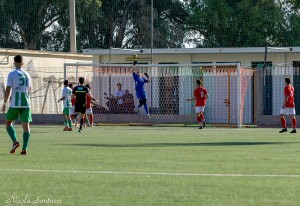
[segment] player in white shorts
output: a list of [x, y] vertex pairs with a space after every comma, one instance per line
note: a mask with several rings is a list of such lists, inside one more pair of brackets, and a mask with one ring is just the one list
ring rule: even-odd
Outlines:
[[285, 84], [284, 93], [285, 99], [284, 97], [284, 102], [280, 111], [280, 118], [283, 129], [278, 133], [282, 133], [287, 132], [286, 120], [285, 119], [284, 115], [288, 115], [291, 117], [293, 129], [290, 133], [296, 133], [296, 120], [295, 116], [296, 112], [295, 112], [294, 93], [294, 88], [291, 84], [290, 86], [290, 78], [285, 78]]
[[[89, 127], [89, 126], [93, 127], [94, 125], [93, 120], [94, 118], [92, 108], [92, 103], [93, 99], [89, 96], [87, 96], [86, 107], [86, 113], [85, 124]], [[85, 85], [89, 90], [90, 92], [91, 90], [91, 88], [89, 84], [88, 84], [86, 85]], [[86, 124], [86, 122], [87, 122], [89, 123]]]
[[196, 106], [195, 108], [195, 112], [198, 113], [204, 113], [205, 111], [205, 106]]
[[206, 123], [204, 115], [204, 113], [207, 97], [208, 99], [208, 93], [205, 87], [203, 87], [201, 82], [202, 81], [198, 80], [196, 82], [198, 86], [194, 91], [194, 98], [190, 98], [186, 100], [188, 101], [192, 101], [196, 100], [195, 111], [196, 109], [196, 118], [198, 122], [199, 126], [199, 129], [203, 129], [201, 128], [205, 127]]

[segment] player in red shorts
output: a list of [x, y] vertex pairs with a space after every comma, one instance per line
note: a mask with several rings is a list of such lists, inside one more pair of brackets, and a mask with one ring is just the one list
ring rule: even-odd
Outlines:
[[206, 100], [208, 97], [209, 96], [207, 91], [205, 87], [201, 86], [201, 82], [202, 81], [198, 80], [196, 82], [198, 86], [198, 88], [194, 90], [194, 98], [187, 99], [187, 101], [192, 101], [196, 100], [196, 104], [195, 107], [196, 112], [197, 120], [199, 124], [199, 129], [201, 129], [206, 126], [205, 125], [206, 122], [205, 121], [204, 112], [206, 104]]
[[278, 133], [282, 133], [287, 132], [286, 120], [285, 119], [284, 115], [288, 115], [291, 117], [293, 129], [290, 133], [296, 133], [296, 123], [295, 112], [294, 93], [294, 88], [291, 84], [290, 86], [290, 78], [285, 78], [285, 84], [284, 93], [285, 99], [284, 97], [284, 102], [280, 111], [280, 116], [281, 122], [283, 129]]

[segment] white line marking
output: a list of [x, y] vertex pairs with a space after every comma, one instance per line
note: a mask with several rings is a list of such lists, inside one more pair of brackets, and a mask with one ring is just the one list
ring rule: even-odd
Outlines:
[[130, 175], [161, 176], [197, 176], [218, 177], [283, 177], [296, 178], [300, 178], [300, 174], [248, 174], [211, 174], [191, 173], [175, 173], [155, 172], [137, 172], [117, 171], [94, 171], [74, 170], [52, 170], [32, 169], [0, 169], [0, 171], [22, 172], [31, 172], [52, 173], [78, 173], [99, 174], [117, 174]]

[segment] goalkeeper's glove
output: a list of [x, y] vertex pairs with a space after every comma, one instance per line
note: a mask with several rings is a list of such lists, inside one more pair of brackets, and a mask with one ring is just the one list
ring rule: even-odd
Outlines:
[[149, 75], [146, 73], [143, 74], [148, 78], [149, 78]]
[[137, 61], [134, 61], [133, 65], [135, 66], [137, 63]]

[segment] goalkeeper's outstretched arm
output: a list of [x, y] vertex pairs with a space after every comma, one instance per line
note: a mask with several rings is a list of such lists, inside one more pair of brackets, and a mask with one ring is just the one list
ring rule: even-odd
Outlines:
[[151, 82], [150, 75], [149, 77], [148, 73], [144, 73], [144, 75], [145, 75], [147, 79], [143, 78], [148, 81], [146, 82], [149, 83]]
[[134, 65], [129, 71], [129, 73], [133, 73], [137, 70], [136, 69]]
[[134, 66], [129, 70], [129, 73], [136, 73], [140, 72], [140, 70]]

